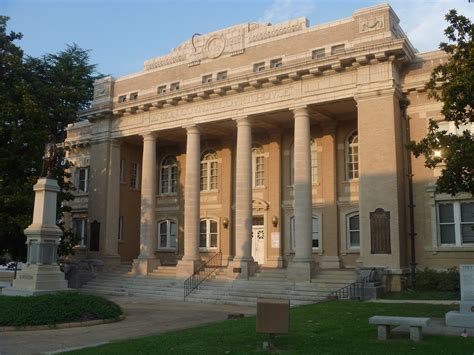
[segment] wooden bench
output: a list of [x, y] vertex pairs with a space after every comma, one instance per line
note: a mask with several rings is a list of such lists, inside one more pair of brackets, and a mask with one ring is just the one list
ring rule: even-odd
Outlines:
[[430, 318], [414, 317], [405, 317], [383, 316], [374, 316], [369, 319], [369, 323], [372, 324], [377, 325], [378, 340], [387, 340], [390, 334], [390, 325], [404, 326], [408, 326], [410, 334], [410, 339], [418, 343], [422, 338], [422, 327], [427, 327], [430, 323]]

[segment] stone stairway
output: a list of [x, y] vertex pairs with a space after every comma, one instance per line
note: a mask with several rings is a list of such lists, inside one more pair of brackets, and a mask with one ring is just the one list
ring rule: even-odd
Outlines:
[[[255, 306], [258, 298], [272, 298], [289, 299], [292, 306], [314, 303], [325, 299], [331, 292], [339, 289], [355, 281], [356, 275], [355, 270], [319, 270], [312, 282], [296, 283], [286, 280], [286, 269], [270, 269], [260, 268], [257, 273], [248, 280], [236, 279], [222, 268], [209, 279], [204, 282], [186, 298], [186, 302], [192, 302], [218, 304], [232, 304], [250, 306]], [[130, 265], [121, 265], [111, 272], [101, 274], [95, 279], [89, 282], [80, 289], [81, 292], [103, 295], [116, 296], [136, 296], [175, 301], [183, 301], [184, 294], [183, 285], [184, 279], [176, 278], [174, 266], [161, 266], [147, 276], [129, 275]]]

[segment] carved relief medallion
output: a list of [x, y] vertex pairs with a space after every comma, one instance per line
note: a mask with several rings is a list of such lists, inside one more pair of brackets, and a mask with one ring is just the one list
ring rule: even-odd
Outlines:
[[208, 58], [213, 59], [217, 58], [223, 53], [225, 46], [225, 39], [223, 35], [213, 35], [208, 39], [206, 43], [205, 48]]
[[376, 16], [378, 17], [361, 19], [359, 21], [359, 27], [360, 33], [368, 32], [377, 30], [385, 28], [384, 27], [384, 17], [382, 16]]

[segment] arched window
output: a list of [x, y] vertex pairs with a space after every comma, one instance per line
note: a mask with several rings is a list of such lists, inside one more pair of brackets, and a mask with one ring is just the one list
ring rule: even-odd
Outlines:
[[264, 159], [265, 159], [264, 155], [264, 151], [262, 145], [254, 144], [252, 148], [252, 169], [253, 173], [252, 176], [252, 181], [253, 187], [264, 186], [264, 172], [265, 168]]
[[313, 184], [318, 182], [318, 161], [316, 144], [316, 140], [315, 139], [311, 139], [311, 180]]
[[160, 194], [172, 194], [177, 192], [178, 168], [176, 158], [172, 156], [167, 156], [161, 161], [160, 174]]
[[[316, 141], [315, 139], [311, 139], [310, 143], [311, 155], [311, 181], [313, 184], [318, 182], [318, 165], [317, 148]], [[293, 143], [290, 147], [290, 185], [294, 185], [294, 145]]]
[[201, 157], [201, 166], [200, 189], [202, 191], [208, 191], [217, 190], [218, 184], [217, 185], [218, 173], [218, 169], [217, 154], [214, 150], [210, 150], [203, 153]]
[[348, 180], [355, 179], [359, 179], [359, 164], [358, 141], [358, 134], [355, 130], [348, 138], [346, 142], [346, 172]]
[[354, 212], [346, 216], [346, 226], [347, 244], [349, 249], [360, 249], [360, 229], [359, 216], [359, 212]]
[[200, 223], [200, 242], [199, 247], [205, 249], [213, 249], [218, 247], [218, 225], [216, 220], [210, 219], [203, 219]]
[[[320, 244], [320, 220], [319, 216], [313, 214], [312, 219], [312, 248], [314, 249], [318, 249]], [[290, 219], [290, 240], [291, 250], [295, 250], [296, 243], [295, 238], [295, 219], [293, 215]]]
[[177, 237], [177, 225], [175, 221], [171, 220], [164, 220], [158, 223], [158, 241], [157, 245], [158, 249], [176, 249]]

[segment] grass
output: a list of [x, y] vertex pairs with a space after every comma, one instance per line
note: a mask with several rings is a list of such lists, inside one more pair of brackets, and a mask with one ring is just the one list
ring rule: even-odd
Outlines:
[[[376, 327], [368, 324], [368, 317], [375, 315], [389, 315], [435, 317], [444, 317], [445, 312], [458, 308], [452, 306], [421, 304], [397, 304], [365, 303], [354, 301], [333, 301], [291, 309], [290, 334], [276, 336], [275, 344], [278, 350], [285, 353], [294, 354], [395, 354], [472, 354], [474, 347], [474, 338], [435, 336], [426, 336], [421, 343], [410, 342], [408, 335], [399, 335], [392, 339], [382, 342], [376, 340]], [[255, 333], [255, 317], [237, 319], [184, 330], [168, 332], [158, 335], [113, 343], [91, 348], [74, 351], [69, 354], [238, 354], [261, 353], [262, 342], [267, 339], [266, 335]]]
[[120, 307], [114, 303], [98, 296], [80, 294], [73, 292], [65, 292], [61, 293], [25, 297], [19, 296], [0, 296], [0, 326], [15, 326], [17, 327], [39, 325], [53, 325], [61, 323], [103, 319], [118, 319], [122, 312]]
[[391, 292], [384, 295], [383, 299], [402, 300], [460, 300], [460, 292], [436, 291], [417, 291], [409, 289], [401, 292]]

